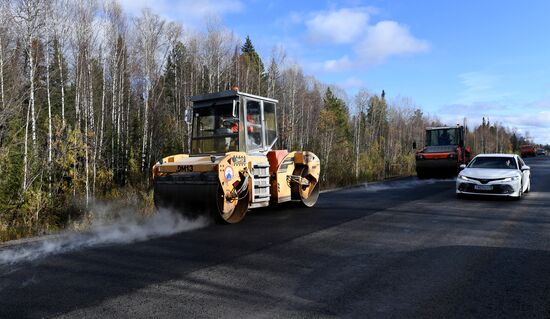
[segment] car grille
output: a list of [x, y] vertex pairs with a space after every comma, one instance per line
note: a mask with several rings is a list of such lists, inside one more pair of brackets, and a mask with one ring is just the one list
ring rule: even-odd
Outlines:
[[490, 194], [512, 194], [514, 191], [511, 185], [492, 185], [494, 189], [490, 190], [479, 190], [475, 189], [475, 184], [466, 183], [462, 183], [458, 186], [459, 191], [471, 193]]
[[484, 179], [468, 177], [468, 179], [479, 181], [480, 183], [485, 184], [490, 183], [488, 182], [499, 181], [506, 179], [504, 178], [488, 179]]

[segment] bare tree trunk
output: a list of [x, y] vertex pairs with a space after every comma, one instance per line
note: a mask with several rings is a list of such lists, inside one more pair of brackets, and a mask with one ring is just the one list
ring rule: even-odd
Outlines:
[[249, 66], [248, 64], [250, 63], [246, 63], [246, 69], [244, 82], [245, 90], [246, 91], [250, 92], [249, 87]]
[[46, 82], [47, 92], [48, 114], [48, 169], [49, 191], [49, 196], [51, 196], [52, 171], [52, 166], [51, 168], [52, 162], [52, 108], [51, 104], [50, 83], [50, 61], [49, 56], [50, 58], [49, 45], [49, 37], [46, 40], [46, 53], [45, 51], [46, 59]]
[[145, 62], [147, 70], [146, 71], [146, 81], [144, 96], [144, 120], [143, 131], [142, 152], [142, 156], [141, 171], [144, 172], [146, 162], [148, 145], [148, 140], [147, 138], [149, 134], [148, 130], [149, 130], [148, 124], [149, 100], [149, 96], [151, 88], [151, 84], [150, 69], [147, 65], [149, 64], [149, 58], [146, 54], [146, 60]]
[[115, 54], [112, 61], [112, 70], [111, 74], [112, 80], [112, 89], [111, 95], [112, 99], [111, 112], [111, 132], [112, 130], [111, 139], [111, 165], [116, 175], [116, 160], [115, 147], [115, 143], [116, 137], [115, 139], [116, 119], [116, 114], [117, 96], [116, 91], [118, 76], [118, 44], [115, 44], [115, 51], [114, 49]]
[[[148, 98], [148, 94], [146, 94], [145, 101], [144, 115], [144, 119], [142, 149], [142, 156], [141, 171], [144, 171], [146, 159], [146, 153], [148, 142], [147, 135], [148, 137], [148, 111], [149, 105]], [[146, 90], [148, 91], [150, 86], [147, 82], [146, 86]]]
[[[89, 150], [88, 131], [89, 125], [88, 127], [89, 119], [89, 100], [86, 100], [86, 95], [83, 98], [83, 103], [84, 109], [82, 110], [84, 121], [84, 135], [85, 157], [85, 168], [84, 166], [85, 172], [84, 171], [85, 178], [85, 192], [86, 208], [89, 204]], [[86, 81], [82, 80], [83, 87], [86, 87], [84, 82]], [[89, 80], [89, 72], [88, 75], [88, 82]], [[82, 76], [83, 80], [84, 78], [83, 74]], [[81, 66], [84, 67], [84, 65]]]
[[81, 66], [80, 58], [81, 57], [77, 58], [76, 74], [75, 87], [75, 102], [74, 104], [76, 117], [75, 120], [75, 126], [80, 132], [81, 126], [80, 103], [80, 97], [81, 91], [80, 87], [81, 79], [81, 70], [80, 72]]
[[283, 149], [288, 149], [288, 146], [286, 142], [286, 130], [287, 130], [286, 123], [286, 104], [288, 103], [287, 98], [287, 94], [283, 92], [283, 100], [286, 102], [282, 105], [281, 110], [281, 122], [280, 133], [281, 133], [285, 132], [285, 135], [280, 134], [281, 140], [281, 145]]
[[119, 181], [121, 181], [122, 167], [124, 160], [124, 146], [122, 142], [123, 134], [121, 125], [122, 127], [124, 120], [124, 81], [125, 65], [125, 56], [121, 46], [120, 62], [119, 77], [120, 77], [118, 81], [119, 85], [117, 104], [117, 170]]
[[262, 95], [261, 90], [261, 79], [262, 71], [260, 67], [260, 65], [257, 66], [258, 70], [258, 89], [257, 93], [258, 95]]
[[88, 207], [89, 203], [89, 155], [88, 134], [88, 119], [87, 112], [85, 112], [84, 121], [84, 134], [85, 156], [85, 185], [86, 203], [86, 207]]
[[[96, 133], [95, 130], [95, 120], [94, 115], [95, 115], [93, 103], [93, 85], [92, 70], [91, 59], [88, 59], [88, 89], [89, 91], [88, 116], [90, 124], [89, 132], [93, 133], [94, 138], [91, 142], [93, 143], [92, 148], [91, 160], [92, 162], [92, 190], [91, 194], [94, 195], [96, 175], [96, 158], [97, 150], [95, 140]], [[90, 190], [88, 178], [88, 168], [87, 171], [87, 181], [86, 185], [87, 191], [87, 202], [88, 204]], [[86, 132], [87, 140], [90, 133]], [[87, 150], [89, 147], [87, 143]]]
[[32, 51], [32, 37], [29, 40], [29, 48], [28, 46], [29, 53], [30, 75], [29, 73], [30, 85], [30, 95], [29, 102], [31, 109], [32, 136], [33, 146], [33, 152], [37, 152], [36, 145], [36, 128], [35, 105], [35, 101], [34, 75], [35, 77], [34, 61]]
[[126, 138], [125, 146], [125, 156], [124, 175], [124, 184], [127, 184], [128, 174], [128, 162], [127, 164], [129, 157], [129, 124], [130, 104], [131, 99], [130, 98], [131, 90], [129, 87], [128, 91], [128, 95], [126, 111], [126, 121], [125, 130], [126, 130], [125, 134]]
[[[106, 66], [106, 62], [105, 58], [103, 62], [102, 75], [102, 93], [101, 116], [100, 125], [99, 140], [98, 157], [100, 161], [102, 157], [102, 155], [104, 132], [105, 107], [106, 83], [105, 74]], [[95, 183], [94, 185], [94, 193], [95, 191]]]
[[150, 162], [151, 164], [152, 149], [152, 145], [153, 133], [154, 133], [152, 129], [149, 134], [148, 152], [147, 153], [148, 157], [147, 158], [146, 167], [149, 167]]
[[65, 117], [65, 95], [64, 88], [63, 69], [61, 55], [61, 46], [58, 40], [58, 45], [59, 47], [57, 51], [58, 51], [57, 57], [60, 76], [61, 96], [61, 110], [62, 124], [63, 128], [64, 128], [66, 124]]
[[496, 132], [496, 144], [495, 142], [496, 146], [496, 153], [499, 153], [499, 136], [498, 123], [495, 124]]
[[3, 39], [0, 35], [0, 91], [2, 102], [2, 109], [0, 110], [5, 110], [5, 100], [4, 81], [4, 63], [3, 44]]
[[291, 106], [291, 111], [289, 123], [289, 137], [288, 144], [290, 148], [293, 148], [294, 137], [295, 121], [295, 112], [296, 88], [296, 70], [292, 70], [292, 72], [291, 103], [290, 108]]
[[29, 103], [27, 110], [26, 122], [25, 127], [24, 151], [24, 156], [23, 160], [24, 164], [24, 173], [22, 187], [22, 191], [23, 195], [26, 191], [27, 187], [28, 163], [28, 133], [29, 123], [30, 109], [30, 105]]
[[[220, 53], [221, 52], [217, 51], [216, 58], [216, 91], [219, 91], [220, 89]], [[218, 49], [219, 51], [219, 48]]]
[[304, 134], [305, 136], [304, 127], [304, 100], [303, 98], [299, 100], [301, 100], [300, 115], [300, 129], [301, 133], [300, 134], [300, 150], [303, 150], [304, 148]]
[[355, 136], [355, 176], [357, 181], [359, 178], [359, 165], [360, 149], [361, 133], [360, 135], [361, 130], [360, 123], [361, 118], [361, 114], [359, 113], [356, 118], [356, 121], [355, 130], [356, 131]]

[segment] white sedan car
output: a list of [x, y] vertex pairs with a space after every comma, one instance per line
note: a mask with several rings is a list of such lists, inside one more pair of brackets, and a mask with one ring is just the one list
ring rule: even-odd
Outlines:
[[464, 194], [479, 195], [507, 196], [512, 197], [521, 198], [523, 194], [530, 191], [530, 169], [518, 155], [510, 154], [483, 154], [475, 157], [467, 166], [462, 165], [463, 170], [459, 173], [456, 182], [456, 192], [459, 197]]

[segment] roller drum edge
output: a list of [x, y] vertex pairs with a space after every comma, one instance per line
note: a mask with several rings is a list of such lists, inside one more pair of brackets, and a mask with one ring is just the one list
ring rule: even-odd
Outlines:
[[154, 198], [155, 206], [159, 209], [165, 208], [175, 210], [185, 215], [193, 217], [203, 214], [208, 214], [217, 209], [216, 204], [216, 195], [219, 183], [216, 173], [183, 173], [181, 174], [175, 174], [164, 176], [156, 176], [154, 184]]

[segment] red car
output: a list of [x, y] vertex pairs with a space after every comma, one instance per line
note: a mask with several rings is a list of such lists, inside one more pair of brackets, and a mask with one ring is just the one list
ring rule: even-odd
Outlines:
[[532, 145], [523, 145], [520, 147], [520, 151], [521, 157], [535, 157], [536, 155], [536, 151], [534, 146]]

